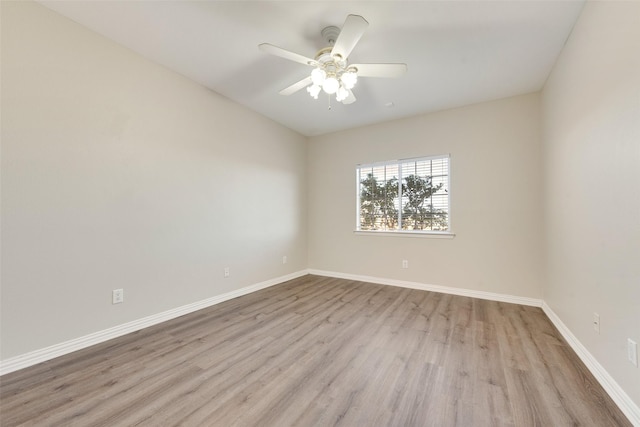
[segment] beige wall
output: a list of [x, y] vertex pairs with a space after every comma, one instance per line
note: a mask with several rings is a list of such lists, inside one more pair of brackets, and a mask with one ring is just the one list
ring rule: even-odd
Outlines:
[[[548, 277], [544, 291], [545, 301], [581, 342], [636, 403], [640, 406], [640, 369], [627, 361], [626, 342], [629, 337], [640, 344], [640, 2], [588, 2], [545, 87], [542, 95], [546, 218], [546, 246]], [[601, 315], [601, 331], [598, 335], [591, 326], [594, 311]]]
[[[536, 93], [492, 102], [311, 138], [309, 146], [309, 267], [315, 269], [498, 293], [540, 299], [542, 286], [542, 194], [540, 169], [539, 98]], [[451, 154], [451, 220], [455, 239], [439, 239], [355, 235], [356, 196], [355, 167], [360, 163], [443, 154]], [[401, 259], [409, 260], [409, 269], [401, 269]]]
[[[306, 139], [110, 41], [35, 3], [2, 1], [2, 360], [21, 354], [306, 268]], [[111, 289], [125, 288], [125, 304], [111, 305]], [[230, 266], [231, 278], [223, 279], [223, 267]], [[288, 255], [288, 264], [282, 265], [282, 255]]]

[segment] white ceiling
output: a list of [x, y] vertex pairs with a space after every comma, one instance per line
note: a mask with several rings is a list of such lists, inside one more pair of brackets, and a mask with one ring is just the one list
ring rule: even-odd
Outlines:
[[[541, 89], [584, 5], [584, 0], [542, 1], [362, 1], [356, 2], [316, 1], [54, 1], [42, 0], [42, 4], [158, 63], [162, 64], [227, 97], [304, 135], [312, 136], [398, 118], [537, 91]], [[358, 100], [349, 106], [333, 102], [330, 111], [326, 95], [314, 101], [304, 89], [288, 97], [277, 94], [280, 90], [307, 76], [311, 69], [304, 65], [266, 54], [257, 48], [263, 41], [312, 58], [324, 45], [320, 31], [329, 24], [341, 27], [348, 13], [362, 15], [369, 23], [369, 27], [349, 58], [351, 63], [399, 62], [408, 64], [408, 74], [398, 79], [361, 78], [353, 91]]]

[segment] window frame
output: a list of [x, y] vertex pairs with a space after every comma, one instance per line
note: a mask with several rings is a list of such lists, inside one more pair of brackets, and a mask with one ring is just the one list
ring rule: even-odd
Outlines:
[[[451, 177], [452, 173], [451, 154], [444, 154], [442, 155], [424, 156], [418, 157], [359, 164], [356, 165], [356, 227], [354, 231], [356, 235], [392, 236], [411, 237], [444, 238], [453, 238], [455, 235], [452, 230], [451, 207]], [[398, 191], [400, 194], [402, 179], [402, 165], [406, 163], [412, 163], [439, 159], [448, 158], [448, 171], [446, 179], [446, 183], [448, 202], [447, 216], [448, 230], [404, 230], [400, 229], [396, 230], [362, 230], [360, 214], [361, 212], [361, 176], [362, 169], [392, 165], [398, 167]], [[401, 208], [397, 214], [401, 216]]]

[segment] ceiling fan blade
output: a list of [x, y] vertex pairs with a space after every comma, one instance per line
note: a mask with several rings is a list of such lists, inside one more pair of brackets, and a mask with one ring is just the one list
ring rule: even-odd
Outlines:
[[358, 77], [379, 77], [394, 78], [403, 76], [407, 71], [407, 65], [400, 63], [391, 63], [387, 64], [351, 64], [350, 67], [356, 67]]
[[312, 82], [311, 76], [309, 76], [299, 81], [284, 89], [279, 92], [282, 96], [283, 95], [287, 96], [292, 94], [311, 84]]
[[369, 24], [362, 16], [356, 15], [348, 15], [335, 43], [331, 53], [333, 55], [338, 55], [342, 58], [347, 59], [353, 49], [362, 36]]
[[316, 66], [317, 62], [314, 59], [308, 58], [304, 56], [284, 49], [267, 43], [259, 44], [259, 49], [267, 53], [287, 59], [296, 62], [306, 65]]
[[351, 104], [356, 101], [356, 97], [355, 96], [351, 90], [349, 90], [349, 95], [341, 102], [346, 105]]

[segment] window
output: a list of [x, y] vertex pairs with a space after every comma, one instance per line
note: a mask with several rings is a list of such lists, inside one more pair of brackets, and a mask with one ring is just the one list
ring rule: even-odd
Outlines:
[[449, 155], [420, 158], [361, 165], [357, 166], [357, 231], [438, 232], [450, 232], [449, 201], [450, 197], [449, 178]]

